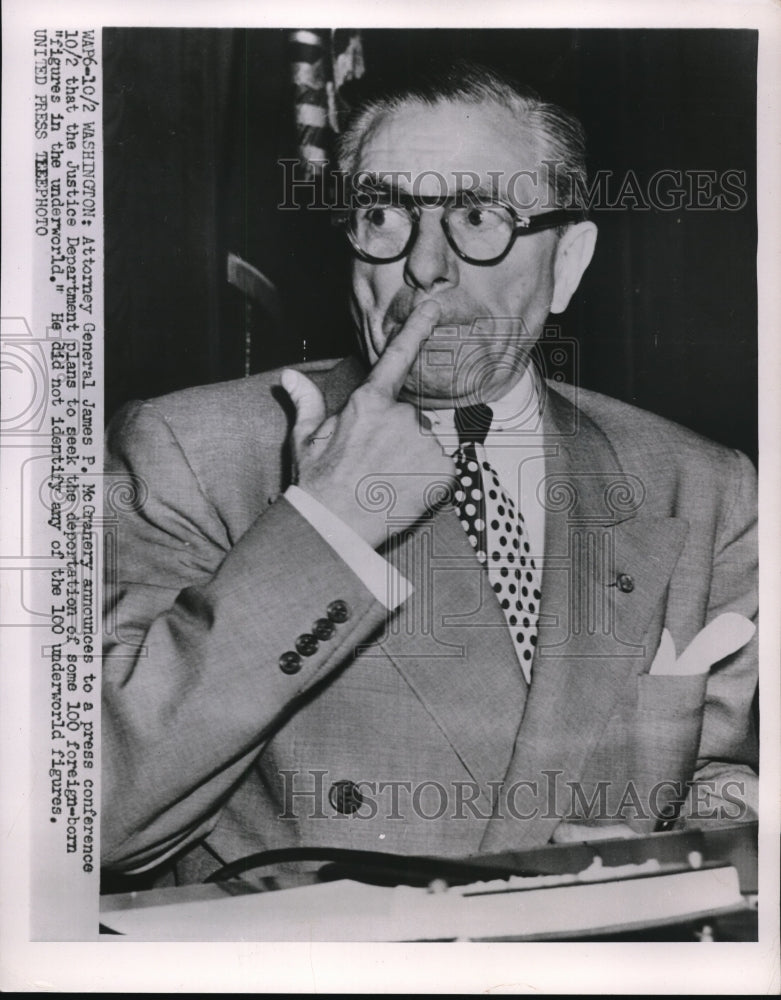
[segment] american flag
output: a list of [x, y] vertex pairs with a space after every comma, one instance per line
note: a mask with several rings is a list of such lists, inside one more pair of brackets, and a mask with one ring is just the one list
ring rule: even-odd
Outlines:
[[304, 173], [311, 178], [325, 171], [331, 157], [334, 136], [339, 133], [346, 108], [340, 98], [340, 90], [344, 83], [363, 76], [364, 64], [360, 31], [347, 29], [327, 30], [300, 30], [290, 31], [291, 70], [295, 93], [295, 114], [298, 148]]

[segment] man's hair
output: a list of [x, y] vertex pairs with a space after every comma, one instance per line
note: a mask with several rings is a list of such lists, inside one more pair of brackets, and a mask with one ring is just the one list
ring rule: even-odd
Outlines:
[[583, 195], [587, 189], [585, 135], [582, 125], [576, 117], [558, 105], [544, 100], [533, 90], [496, 70], [474, 62], [458, 61], [445, 67], [417, 73], [413, 79], [386, 87], [378, 86], [357, 101], [338, 140], [337, 152], [340, 169], [351, 177], [356, 171], [362, 145], [382, 117], [412, 103], [434, 106], [444, 102], [460, 102], [470, 104], [492, 102], [509, 110], [521, 126], [528, 129], [540, 144], [540, 159], [555, 165], [555, 170], [548, 170], [548, 177], [554, 182], [550, 194], [558, 208], [585, 208]]

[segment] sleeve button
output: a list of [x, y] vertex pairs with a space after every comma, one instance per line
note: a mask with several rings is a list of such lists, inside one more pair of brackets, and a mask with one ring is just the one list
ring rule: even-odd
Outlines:
[[283, 673], [288, 674], [296, 674], [301, 668], [301, 659], [297, 652], [291, 651], [287, 651], [279, 658], [279, 666]]
[[310, 633], [303, 633], [296, 638], [295, 647], [297, 652], [306, 657], [314, 655], [319, 647], [319, 644], [315, 636]]
[[617, 584], [620, 591], [624, 593], [630, 593], [634, 590], [635, 584], [632, 576], [628, 574], [622, 573], [617, 576]]
[[312, 627], [312, 632], [317, 639], [325, 641], [331, 639], [335, 631], [335, 625], [329, 618], [319, 618], [314, 623]]
[[350, 611], [346, 602], [342, 600], [335, 600], [329, 604], [326, 610], [327, 616], [333, 623], [340, 624], [346, 622], [350, 616]]

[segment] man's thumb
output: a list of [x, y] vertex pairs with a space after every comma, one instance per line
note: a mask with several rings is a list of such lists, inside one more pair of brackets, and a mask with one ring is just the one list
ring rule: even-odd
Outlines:
[[291, 398], [296, 408], [296, 422], [294, 430], [294, 435], [297, 444], [310, 436], [326, 418], [326, 410], [322, 394], [316, 385], [305, 375], [295, 369], [285, 369], [281, 374], [281, 384]]

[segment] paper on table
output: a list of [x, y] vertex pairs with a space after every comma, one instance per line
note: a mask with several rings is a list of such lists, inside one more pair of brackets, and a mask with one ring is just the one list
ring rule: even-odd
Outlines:
[[171, 905], [112, 908], [110, 896], [101, 905], [101, 924], [128, 940], [143, 941], [434, 941], [491, 938], [554, 938], [602, 929], [635, 928], [743, 907], [737, 871], [727, 866], [648, 875], [643, 866], [636, 865], [637, 877], [627, 877], [626, 869], [615, 878], [605, 868], [603, 881], [591, 879], [545, 888], [495, 890], [483, 883], [432, 893], [423, 888], [373, 886], [345, 880], [278, 891], [176, 903], [177, 889], [171, 890]]
[[744, 616], [737, 613], [729, 612], [719, 616], [702, 629], [680, 656], [676, 658], [675, 643], [668, 629], [663, 630], [659, 648], [651, 667], [649, 673], [659, 675], [690, 675], [707, 672], [713, 664], [742, 648], [753, 637], [757, 627]]

